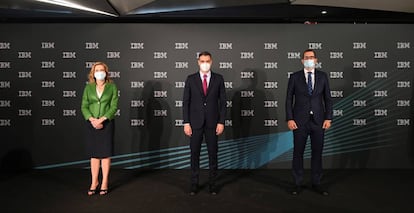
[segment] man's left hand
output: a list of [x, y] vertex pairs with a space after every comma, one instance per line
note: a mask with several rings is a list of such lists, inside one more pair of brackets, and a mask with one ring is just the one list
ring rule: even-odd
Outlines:
[[216, 131], [216, 135], [221, 135], [223, 133], [224, 129], [224, 124], [217, 124]]

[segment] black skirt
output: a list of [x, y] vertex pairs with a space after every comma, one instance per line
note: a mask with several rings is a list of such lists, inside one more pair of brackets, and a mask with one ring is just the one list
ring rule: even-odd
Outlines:
[[86, 121], [86, 148], [87, 154], [89, 158], [105, 158], [113, 156], [113, 149], [114, 127], [114, 120], [106, 120], [103, 124], [103, 128], [98, 130], [93, 127], [90, 121]]

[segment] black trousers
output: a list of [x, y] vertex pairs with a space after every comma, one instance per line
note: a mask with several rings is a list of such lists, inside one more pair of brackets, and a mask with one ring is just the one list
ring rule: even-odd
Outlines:
[[218, 149], [218, 137], [216, 134], [216, 129], [203, 128], [199, 129], [192, 129], [192, 135], [190, 138], [191, 160], [191, 184], [199, 184], [200, 162], [200, 154], [201, 146], [204, 136], [206, 143], [208, 152], [209, 162], [209, 183], [214, 184], [217, 177], [218, 161], [217, 157]]
[[306, 144], [308, 138], [310, 135], [311, 143], [311, 166], [312, 184], [316, 185], [320, 185], [320, 180], [322, 176], [322, 155], [324, 140], [324, 135], [325, 131], [322, 127], [322, 124], [318, 124], [311, 118], [307, 123], [301, 126], [298, 125], [298, 129], [293, 131], [294, 139], [294, 145], [292, 165], [292, 171], [294, 179], [296, 185], [301, 185], [303, 180], [304, 172], [303, 157]]

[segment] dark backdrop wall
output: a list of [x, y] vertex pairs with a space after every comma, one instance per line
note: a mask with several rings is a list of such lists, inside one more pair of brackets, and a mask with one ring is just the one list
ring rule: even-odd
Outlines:
[[[104, 24], [1, 24], [0, 45], [0, 119], [1, 144], [0, 155], [2, 168], [25, 167], [45, 168], [66, 167], [86, 168], [89, 161], [85, 158], [83, 132], [85, 123], [80, 110], [81, 97], [91, 65], [96, 61], [103, 61], [109, 65], [112, 77], [119, 89], [120, 102], [116, 120], [115, 153], [112, 166], [126, 169], [147, 168], [189, 168], [189, 142], [182, 132], [182, 94], [186, 76], [197, 71], [197, 53], [206, 50], [213, 54], [213, 70], [224, 76], [228, 95], [226, 129], [224, 135], [220, 137], [219, 164], [221, 168], [290, 168], [292, 145], [292, 133], [287, 130], [284, 113], [284, 103], [288, 78], [291, 73], [303, 69], [300, 60], [304, 49], [311, 48], [316, 50], [319, 61], [318, 68], [328, 73], [334, 101], [334, 116], [333, 127], [327, 132], [324, 156], [325, 168], [412, 168], [414, 164], [414, 154], [411, 101], [413, 94], [411, 83], [413, 79], [411, 64], [414, 54], [412, 46], [414, 35], [414, 25], [356, 24], [327, 24], [311, 25], [289, 24]], [[208, 161], [204, 147], [201, 166], [206, 169]], [[305, 154], [308, 162], [311, 155], [308, 150]]]

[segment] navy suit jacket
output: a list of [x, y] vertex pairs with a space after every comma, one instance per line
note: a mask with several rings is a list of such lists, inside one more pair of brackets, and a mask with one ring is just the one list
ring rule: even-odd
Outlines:
[[315, 69], [315, 80], [314, 87], [312, 95], [308, 94], [306, 79], [303, 70], [298, 71], [292, 74], [290, 77], [288, 85], [285, 110], [286, 108], [286, 120], [295, 120], [298, 126], [301, 126], [308, 122], [310, 118], [310, 111], [314, 112], [313, 113], [313, 118], [316, 123], [322, 125], [324, 120], [332, 120], [333, 114], [333, 105], [331, 97], [330, 92], [329, 82], [327, 74], [321, 71]]
[[197, 129], [205, 127], [210, 128], [216, 128], [218, 123], [225, 124], [226, 104], [226, 95], [223, 76], [219, 74], [211, 72], [210, 82], [208, 86], [207, 95], [204, 95], [202, 87], [202, 81], [198, 72], [188, 76], [186, 80], [185, 85], [183, 99], [183, 117], [184, 123], [189, 123], [193, 129]]

